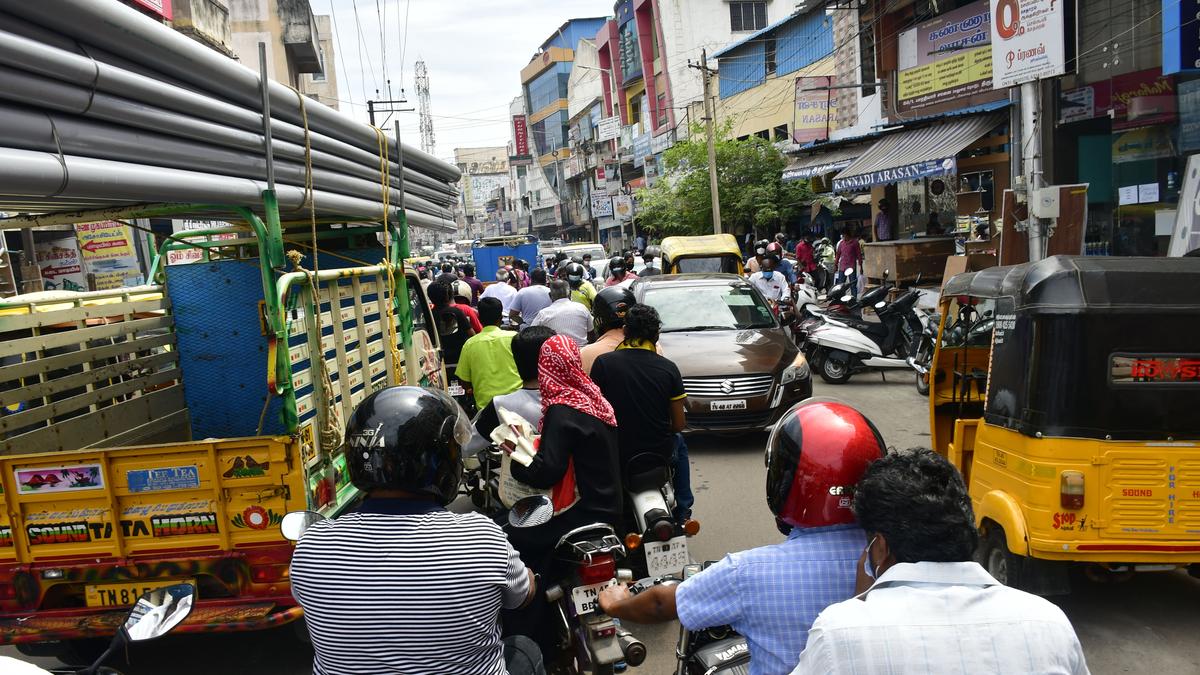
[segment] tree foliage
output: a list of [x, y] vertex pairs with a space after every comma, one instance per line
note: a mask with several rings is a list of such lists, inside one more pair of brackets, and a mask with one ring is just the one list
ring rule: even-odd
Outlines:
[[[719, 139], [715, 144], [723, 232], [756, 230], [764, 233], [782, 231], [811, 201], [812, 193], [807, 181], [783, 182], [782, 173], [787, 161], [782, 152], [767, 140], [755, 137], [744, 140], [726, 139], [731, 127], [727, 124], [716, 132]], [[705, 131], [702, 126], [694, 124], [688, 140], [678, 143], [663, 154], [663, 175], [653, 187], [639, 190], [639, 229], [644, 228], [660, 236], [712, 234], [712, 212]]]

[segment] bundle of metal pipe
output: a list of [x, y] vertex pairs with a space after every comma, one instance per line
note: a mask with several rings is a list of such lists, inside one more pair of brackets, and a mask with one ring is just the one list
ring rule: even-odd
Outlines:
[[[259, 74], [112, 0], [58, 0], [43, 7], [20, 1], [0, 0], [0, 158], [0, 210], [47, 211], [140, 202], [201, 202], [247, 206], [258, 206], [268, 173]], [[453, 219], [448, 207], [456, 200], [457, 169], [308, 98], [279, 83], [268, 83], [275, 178], [281, 207], [295, 217], [313, 210], [320, 216], [382, 218], [384, 189], [379, 152], [386, 148], [388, 197], [393, 209], [403, 202], [413, 225], [446, 228]], [[313, 187], [310, 201], [303, 187], [310, 176]]]

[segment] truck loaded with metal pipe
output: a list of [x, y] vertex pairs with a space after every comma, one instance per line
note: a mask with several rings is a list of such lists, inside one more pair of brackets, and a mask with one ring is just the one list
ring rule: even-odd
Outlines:
[[[280, 625], [302, 617], [287, 578], [292, 547], [278, 529], [283, 513], [308, 509], [336, 517], [362, 497], [349, 483], [342, 429], [353, 408], [371, 392], [403, 383], [443, 388], [446, 378], [428, 301], [414, 272], [403, 268], [409, 227], [452, 231], [458, 169], [400, 141], [399, 136], [353, 120], [113, 0], [57, 0], [39, 3], [0, 0], [0, 228], [74, 226], [80, 239], [97, 224], [134, 228], [156, 238], [156, 285], [75, 292], [30, 293], [0, 300], [0, 512], [0, 644], [14, 644], [26, 654], [55, 654], [69, 662], [86, 656], [87, 641], [110, 634], [144, 590], [185, 582], [195, 587], [194, 610], [175, 632], [246, 631]], [[92, 239], [79, 246], [90, 252], [131, 243]], [[186, 231], [156, 218], [209, 221]]]

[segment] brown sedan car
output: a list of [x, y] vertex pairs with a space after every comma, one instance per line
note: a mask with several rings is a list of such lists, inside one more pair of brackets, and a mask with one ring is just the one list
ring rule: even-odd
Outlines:
[[660, 348], [680, 369], [687, 394], [687, 423], [689, 431], [734, 431], [764, 429], [773, 424], [792, 405], [812, 395], [812, 386], [808, 364], [761, 294], [742, 277], [728, 274], [680, 274], [648, 277], [634, 282], [632, 289], [639, 302], [656, 307], [663, 321]]

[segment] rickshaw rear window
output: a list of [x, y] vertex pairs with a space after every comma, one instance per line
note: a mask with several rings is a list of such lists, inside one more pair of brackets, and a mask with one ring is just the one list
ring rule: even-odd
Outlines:
[[722, 256], [718, 257], [691, 257], [681, 258], [675, 263], [680, 273], [727, 273], [734, 274], [738, 273], [736, 260], [729, 256]]

